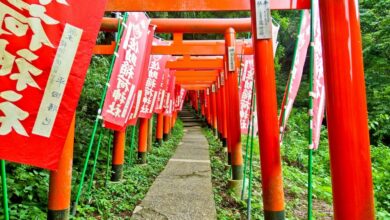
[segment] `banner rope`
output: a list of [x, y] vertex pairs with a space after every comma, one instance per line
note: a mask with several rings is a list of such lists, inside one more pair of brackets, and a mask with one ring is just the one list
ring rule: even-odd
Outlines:
[[[93, 145], [94, 145], [94, 141], [98, 128], [99, 125], [101, 124], [99, 118], [104, 103], [105, 97], [107, 93], [108, 88], [108, 84], [110, 80], [114, 65], [117, 57], [113, 56], [107, 76], [106, 80], [107, 84], [105, 86], [102, 94], [97, 117], [96, 117], [94, 126], [87, 153], [83, 168], [81, 177], [77, 192], [75, 201], [73, 206], [72, 215], [74, 216], [76, 215], [77, 207], [82, 191], [82, 189], [85, 179], [86, 172], [88, 167], [88, 164], [90, 157]], [[118, 22], [118, 35], [117, 35], [115, 51], [117, 53], [120, 43], [120, 39], [123, 33], [123, 27], [122, 23], [119, 19]], [[123, 19], [123, 23], [126, 23], [128, 15], [128, 13], [125, 13], [125, 15]]]

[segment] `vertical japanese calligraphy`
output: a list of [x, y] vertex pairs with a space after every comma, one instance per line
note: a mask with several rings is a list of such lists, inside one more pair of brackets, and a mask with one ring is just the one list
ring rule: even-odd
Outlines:
[[272, 24], [270, 6], [270, 0], [256, 0], [255, 4], [256, 16], [256, 21], [257, 39], [270, 39], [272, 36], [272, 32], [271, 27], [272, 29]]
[[254, 79], [254, 66], [253, 55], [245, 55], [244, 57], [243, 55], [242, 66], [242, 72], [240, 86], [240, 121], [241, 133], [247, 134], [248, 130], [249, 122], [251, 116], [250, 113], [252, 99], [252, 95]]
[[[177, 111], [181, 111], [184, 103], [185, 97], [187, 92], [186, 89], [182, 88], [178, 85], [176, 85], [176, 93], [175, 110]], [[200, 95], [199, 97], [201, 97]]]
[[157, 98], [157, 103], [154, 112], [157, 113], [161, 113], [163, 112], [164, 102], [166, 94], [166, 89], [167, 91], [169, 81], [168, 80], [169, 74], [169, 70], [167, 69], [166, 68], [163, 72], [162, 81], [161, 79], [160, 89]]
[[53, 64], [48, 81], [39, 110], [36, 122], [35, 122], [32, 133], [40, 136], [49, 137], [51, 133], [58, 111], [58, 107], [61, 102], [66, 85], [68, 81], [70, 72], [77, 50], [83, 30], [68, 24], [66, 24]]
[[175, 71], [170, 71], [169, 75], [168, 76], [168, 83], [166, 91], [166, 94], [164, 102], [164, 115], [171, 116], [173, 112], [175, 95], [175, 81], [176, 83]]
[[117, 58], [115, 62], [103, 108], [102, 115], [104, 122], [104, 126], [116, 130], [122, 130], [126, 125], [129, 119], [131, 111], [136, 100], [136, 96], [138, 93], [138, 85], [141, 79], [141, 75], [144, 68], [144, 61], [147, 50], [148, 34], [150, 21], [144, 13], [137, 12], [129, 13], [127, 24], [124, 25], [124, 30], [119, 49], [115, 55]]
[[154, 30], [155, 26], [150, 25], [147, 37], [147, 40], [146, 47], [143, 59], [143, 69], [141, 73], [140, 80], [138, 83], [137, 88], [137, 93], [135, 103], [132, 108], [128, 120], [127, 125], [135, 125], [137, 122], [138, 118], [144, 98], [145, 94], [146, 83], [148, 82], [148, 74], [144, 74], [149, 72], [150, 57], [152, 44], [154, 37]]
[[[148, 76], [146, 80], [144, 92], [144, 96], [143, 98], [139, 115], [140, 118], [149, 118], [152, 116], [156, 106], [158, 102], [158, 97], [159, 93], [162, 88], [162, 81], [166, 63], [170, 57], [166, 55], [151, 55], [150, 60], [148, 71]], [[155, 39], [153, 43], [155, 45], [166, 44], [160, 40]]]
[[[83, 1], [69, 0], [65, 1], [9, 0], [0, 2], [0, 146], [0, 158], [3, 159], [50, 169], [56, 169], [74, 112], [76, 108], [99, 28], [106, 1]], [[93, 2], [94, 8], [89, 7]]]
[[229, 63], [228, 67], [228, 70], [231, 71], [235, 71], [236, 66], [235, 61], [235, 47], [233, 46], [229, 47], [228, 48], [228, 62], [229, 60], [228, 65]]

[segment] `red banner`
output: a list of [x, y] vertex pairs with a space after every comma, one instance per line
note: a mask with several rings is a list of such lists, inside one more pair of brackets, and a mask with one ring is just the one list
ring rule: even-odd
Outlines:
[[[150, 58], [150, 62], [148, 70], [148, 77], [146, 81], [145, 90], [145, 94], [142, 103], [139, 116], [141, 118], [151, 118], [156, 107], [158, 102], [158, 95], [160, 91], [163, 84], [162, 80], [163, 78], [166, 63], [170, 57], [166, 55], [152, 55]], [[152, 44], [158, 45], [160, 44], [159, 40], [155, 40]]]
[[[313, 149], [317, 149], [319, 145], [321, 128], [322, 122], [324, 116], [325, 104], [325, 93], [324, 74], [322, 52], [321, 32], [320, 23], [320, 18], [316, 15], [314, 25], [315, 25], [314, 44], [314, 56], [313, 87], [313, 91], [310, 95], [312, 96], [313, 100], [313, 108], [311, 114], [313, 115], [312, 134], [313, 134], [312, 139], [312, 146], [308, 146]], [[318, 1], [314, 1], [314, 13], [318, 15], [319, 11]]]
[[149, 26], [148, 39], [147, 41], [146, 52], [143, 59], [144, 59], [143, 70], [142, 69], [141, 79], [138, 84], [137, 87], [137, 92], [135, 104], [133, 106], [130, 113], [129, 119], [127, 125], [136, 125], [142, 104], [143, 96], [144, 98], [146, 84], [148, 77], [148, 75], [143, 73], [149, 72], [148, 71], [150, 62], [150, 57], [153, 39], [154, 39], [154, 26]]
[[155, 108], [154, 112], [158, 114], [163, 112], [164, 108], [164, 104], [165, 98], [167, 94], [166, 93], [168, 86], [169, 82], [168, 80], [169, 74], [169, 70], [164, 68], [163, 75], [161, 82], [160, 88], [157, 99], [157, 104]]
[[254, 79], [254, 66], [253, 55], [244, 55], [242, 61], [242, 69], [240, 85], [240, 121], [241, 133], [246, 134], [248, 133], [249, 121], [251, 116], [250, 113], [252, 98], [252, 94]]
[[183, 106], [187, 90], [183, 88], [180, 87], [182, 86], [176, 85], [176, 91], [175, 89], [176, 93], [175, 106], [175, 111], [181, 111]]
[[150, 21], [144, 13], [134, 12], [129, 14], [128, 19], [126, 23], [118, 52], [115, 54], [116, 58], [105, 101], [102, 112], [102, 116], [104, 121], [104, 126], [116, 130], [122, 130], [126, 125], [130, 116], [131, 111], [136, 100], [137, 90], [144, 67], [145, 56], [147, 52], [148, 36], [148, 29]]
[[280, 141], [282, 141], [283, 134], [296, 97], [299, 89], [306, 57], [310, 41], [310, 11], [305, 9], [301, 17], [301, 21], [300, 28], [296, 45], [294, 58], [291, 71], [289, 82], [287, 86], [284, 99], [282, 105], [281, 112], [279, 117], [280, 133]]
[[170, 73], [168, 77], [168, 86], [166, 92], [167, 95], [165, 96], [164, 105], [164, 115], [171, 116], [173, 112], [174, 108], [175, 89], [175, 84], [176, 78], [174, 72], [175, 71], [170, 71]]
[[20, 163], [32, 165], [53, 170], [56, 169], [61, 155], [63, 146], [74, 114], [90, 60], [104, 10], [106, 1], [78, 1], [74, 0], [50, 1], [28, 0], [24, 1], [0, 1], [0, 138], [0, 158]]

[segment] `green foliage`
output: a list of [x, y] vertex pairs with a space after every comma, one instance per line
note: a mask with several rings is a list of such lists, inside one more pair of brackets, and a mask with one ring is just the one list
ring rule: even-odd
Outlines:
[[[283, 162], [283, 175], [286, 205], [286, 215], [288, 219], [305, 219], [307, 207], [307, 177], [308, 155], [307, 149], [308, 143], [308, 127], [309, 119], [307, 113], [307, 109], [293, 109], [281, 147], [281, 151]], [[325, 125], [321, 132], [321, 142], [318, 150], [314, 152], [313, 175], [313, 196], [314, 202], [313, 215], [318, 219], [327, 219], [332, 217], [332, 195], [330, 163], [327, 133]], [[376, 211], [377, 219], [385, 220], [390, 218], [389, 208], [390, 200], [390, 174], [388, 171], [390, 168], [390, 148], [382, 144], [371, 147], [371, 152]], [[226, 219], [233, 215], [226, 211], [223, 205], [226, 199], [220, 199], [220, 194], [224, 193], [221, 185], [226, 184], [229, 177], [228, 172], [223, 169], [224, 165], [225, 157], [224, 153], [216, 154], [221, 148], [219, 142], [215, 140], [211, 132], [206, 132], [211, 148], [211, 152], [213, 175], [217, 176], [219, 183], [214, 185], [216, 205], [222, 210], [218, 219]], [[252, 206], [252, 219], [263, 219], [260, 215], [262, 213], [261, 180], [259, 158], [259, 143], [256, 137], [254, 145], [254, 172]], [[241, 215], [245, 215], [245, 204], [237, 199], [234, 208], [241, 211]], [[242, 136], [242, 142], [245, 143], [247, 136]], [[216, 156], [219, 160], [215, 159]]]
[[390, 167], [390, 149], [388, 146], [380, 145], [377, 147], [372, 147], [371, 152], [373, 176], [375, 197], [376, 201], [377, 215], [383, 219], [385, 219], [385, 217], [390, 218], [390, 171], [389, 173]]
[[[282, 155], [284, 163], [283, 171], [284, 173], [285, 185], [287, 189], [292, 185], [287, 183], [292, 180], [302, 186], [306, 187], [308, 158], [307, 150], [308, 140], [307, 142], [308, 132], [308, 117], [305, 110], [293, 110], [288, 124], [287, 131], [284, 137], [282, 148]], [[379, 219], [386, 219], [390, 218], [390, 213], [387, 211], [390, 210], [390, 172], [389, 174], [390, 164], [388, 158], [390, 158], [390, 148], [382, 144], [371, 147], [371, 153], [373, 173], [374, 190], [376, 202], [376, 212]], [[332, 201], [330, 158], [329, 155], [327, 128], [323, 127], [321, 133], [321, 142], [318, 150], [314, 152], [313, 176], [313, 194], [314, 198], [324, 201], [330, 205]]]
[[90, 217], [106, 219], [125, 219], [129, 217], [137, 204], [143, 199], [152, 183], [163, 169], [174, 152], [183, 135], [183, 127], [182, 123], [179, 119], [173, 130], [171, 138], [160, 147], [154, 146], [152, 150], [148, 155], [148, 163], [146, 166], [134, 165], [125, 165], [124, 170], [124, 179], [119, 183], [109, 183], [106, 187], [105, 185], [104, 166], [100, 165], [95, 180], [91, 200], [87, 201], [85, 196], [81, 204], [78, 208], [78, 219], [84, 219]]
[[230, 178], [230, 171], [226, 164], [227, 160], [227, 156], [224, 150], [220, 141], [214, 137], [213, 132], [209, 129], [204, 129], [203, 132], [208, 140], [212, 172], [212, 178], [214, 197], [215, 202], [216, 206], [217, 215], [217, 219], [223, 220], [238, 219], [245, 219], [245, 213], [244, 215], [245, 206], [243, 202], [238, 199], [233, 197], [233, 193], [227, 189], [227, 183]]
[[[8, 195], [10, 202], [9, 206], [11, 219], [31, 219], [31, 215], [35, 217], [32, 219], [45, 219], [46, 217], [47, 196], [49, 180], [49, 175], [48, 171], [41, 169], [34, 168], [23, 165], [14, 164], [9, 163], [7, 166], [7, 173]], [[1, 206], [0, 213], [1, 218], [3, 214], [3, 210]]]
[[388, 114], [378, 114], [380, 115], [375, 115], [371, 116], [371, 118], [369, 122], [369, 124], [371, 139], [373, 142], [373, 144], [379, 145], [384, 143], [389, 144], [390, 144], [390, 115]]
[[390, 69], [389, 65], [390, 53], [390, 12], [390, 0], [382, 0], [378, 1], [374, 0], [364, 0], [360, 2], [360, 6], [361, 28], [363, 36], [364, 54], [365, 60], [365, 65], [366, 73], [376, 73], [381, 75], [388, 74]]
[[[83, 193], [78, 208], [78, 219], [94, 219], [98, 218], [109, 219], [120, 219], [130, 215], [136, 204], [143, 198], [153, 181], [162, 170], [174, 151], [183, 134], [183, 127], [181, 121], [178, 120], [170, 140], [164, 143], [162, 147], [154, 147], [152, 151], [148, 156], [148, 166], [128, 165], [130, 152], [129, 147], [126, 148], [126, 162], [124, 170], [124, 181], [119, 184], [109, 184], [105, 188], [106, 160], [110, 153], [106, 150], [110, 144], [108, 135], [105, 135], [102, 140], [102, 145], [97, 165], [97, 171], [95, 176], [91, 195], [91, 199], [87, 201], [87, 194], [86, 192], [91, 173], [87, 171], [86, 181], [83, 189]], [[93, 126], [98, 110], [102, 91], [106, 82], [106, 76], [110, 62], [110, 57], [93, 56], [84, 86], [77, 111], [74, 156], [73, 166], [72, 197], [74, 200], [80, 177], [81, 169], [83, 165]], [[7, 165], [7, 183], [9, 188], [10, 214], [12, 219], [45, 219], [47, 210], [47, 199], [49, 180], [49, 172], [44, 170], [22, 165], [14, 164], [11, 163]], [[94, 146], [91, 157], [94, 157], [98, 137], [96, 137]], [[138, 135], [136, 135], [134, 141], [136, 145], [134, 149], [137, 149]], [[90, 172], [93, 162], [94, 161], [90, 160], [89, 165]], [[0, 217], [3, 211], [0, 206]], [[130, 146], [130, 140], [126, 145]]]
[[[368, 106], [370, 135], [373, 146], [371, 150], [377, 219], [390, 219], [390, 161], [390, 107], [390, 52], [390, 0], [360, 0], [360, 12]], [[104, 186], [106, 158], [110, 156], [106, 149], [110, 143], [107, 135], [103, 139], [91, 200], [87, 202], [84, 196], [78, 210], [78, 219], [119, 219], [130, 213], [137, 203], [142, 199], [153, 180], [166, 164], [182, 134], [182, 126], [180, 122], [175, 128], [173, 138], [160, 148], [154, 148], [148, 158], [149, 166], [125, 166], [125, 181], [120, 184], [111, 184]], [[286, 212], [289, 219], [305, 219], [306, 211], [307, 153], [308, 119], [306, 106], [308, 106], [308, 78], [306, 65], [300, 90], [294, 105], [297, 109], [292, 112], [282, 146], [283, 168], [286, 198]], [[46, 219], [47, 194], [49, 181], [49, 171], [11, 163], [7, 165], [10, 206], [12, 219]], [[73, 194], [79, 182], [81, 168], [85, 158], [93, 123], [96, 117], [102, 92], [105, 84], [111, 57], [93, 56], [77, 111], [73, 179]], [[230, 176], [225, 164], [227, 159], [220, 142], [215, 139], [210, 131], [204, 131], [209, 140], [213, 174], [214, 195], [217, 207], [218, 219], [238, 219], [245, 218], [246, 203], [234, 197], [227, 190], [226, 184]], [[278, 38], [279, 44], [275, 58], [278, 103], [281, 102], [290, 71], [298, 28], [299, 18], [299, 11], [273, 11], [272, 16], [281, 26]], [[321, 205], [315, 207], [314, 214], [319, 219], [331, 216], [332, 191], [331, 187], [328, 144], [326, 127], [323, 127], [320, 148], [314, 154], [314, 200]], [[150, 17], [173, 18], [227, 18], [250, 17], [249, 12], [185, 12], [177, 13], [159, 12], [149, 13]], [[252, 207], [253, 219], [262, 219], [261, 182], [259, 156], [254, 159], [254, 187]], [[223, 34], [185, 34], [184, 39], [223, 39]], [[100, 34], [98, 41], [108, 43], [113, 39], [112, 34]], [[236, 38], [248, 38], [250, 33], [239, 33]], [[159, 34], [161, 38], [172, 39], [172, 34]], [[254, 152], [257, 156], [260, 150], [256, 139]], [[130, 163], [129, 148], [126, 148], [126, 161]], [[0, 216], [3, 211], [0, 207]]]
[[[218, 219], [246, 219], [247, 212], [246, 198], [244, 202], [228, 191], [226, 185], [230, 177], [229, 170], [226, 169], [226, 154], [222, 149], [220, 142], [215, 139], [211, 131], [207, 130], [203, 133], [205, 133], [210, 145], [210, 151], [213, 180], [214, 196], [217, 208]], [[285, 205], [286, 217], [289, 219], [306, 219], [306, 186], [307, 176], [303, 167], [294, 162], [289, 162], [285, 161], [283, 164], [283, 173], [286, 201]], [[260, 163], [259, 156], [256, 152], [253, 161], [253, 181], [251, 210], [252, 219], [264, 219], [263, 213], [261, 185]], [[331, 208], [330, 204], [331, 196], [330, 187], [323, 187], [330, 184], [330, 177], [323, 179], [317, 176], [315, 195], [315, 199], [322, 206], [314, 211], [314, 216], [319, 218], [331, 216]], [[255, 149], [259, 147], [257, 137], [254, 144]], [[299, 152], [305, 153], [300, 148], [293, 152]]]
[[363, 47], [364, 62], [367, 91], [367, 96], [370, 124], [371, 140], [373, 144], [378, 145], [380, 142], [386, 145], [390, 145], [390, 110], [389, 106], [390, 100], [390, 19], [390, 0], [382, 0], [378, 1], [372, 0], [364, 0], [360, 2], [360, 12]]
[[[124, 178], [122, 182], [118, 183], [109, 183], [105, 187], [105, 156], [100, 157], [98, 163], [97, 170], [90, 199], [89, 201], [86, 192], [89, 176], [88, 176], [77, 212], [77, 219], [94, 219], [98, 218], [105, 219], [124, 219], [131, 216], [133, 210], [138, 203], [143, 199], [154, 180], [164, 168], [169, 159], [173, 154], [183, 135], [183, 126], [182, 121], [178, 120], [173, 130], [171, 138], [160, 147], [154, 146], [148, 157], [148, 165], [146, 166], [124, 164]], [[49, 179], [49, 173], [44, 170], [16, 164], [8, 164], [7, 169], [8, 177], [7, 182], [9, 189], [10, 211], [11, 219], [46, 219], [47, 205], [47, 198]], [[78, 172], [74, 171], [74, 178], [72, 190], [75, 194], [79, 182], [79, 178], [75, 182]], [[4, 211], [0, 208], [0, 217]], [[76, 159], [80, 155], [75, 155]], [[83, 161], [83, 158], [78, 159]]]

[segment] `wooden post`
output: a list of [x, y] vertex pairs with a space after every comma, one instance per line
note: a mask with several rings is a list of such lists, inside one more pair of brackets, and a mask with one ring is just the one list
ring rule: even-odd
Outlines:
[[222, 117], [221, 115], [222, 121], [222, 134], [223, 138], [222, 139], [222, 143], [224, 147], [227, 147], [227, 141], [228, 137], [227, 134], [227, 112], [226, 106], [227, 102], [226, 97], [226, 92], [225, 79], [224, 72], [220, 72], [221, 88], [221, 103], [222, 101], [221, 107]]
[[[256, 0], [251, 0], [252, 30], [254, 53], [254, 58], [257, 106], [259, 135], [262, 184], [264, 216], [266, 220], [277, 220], [284, 219], [284, 199], [282, 171], [282, 166], [280, 152], [279, 132], [278, 123], [277, 107], [276, 86], [274, 64], [272, 38], [262, 39], [257, 39]], [[266, 16], [265, 12], [262, 16]]]
[[145, 164], [146, 162], [147, 149], [148, 139], [148, 128], [149, 120], [145, 118], [140, 118], [139, 132], [138, 141], [138, 163], [141, 164]]
[[169, 116], [165, 116], [165, 114], [163, 118], [164, 118], [163, 122], [164, 120], [163, 135], [163, 140], [166, 141], [167, 141], [169, 137], [170, 127], [170, 121], [171, 121]]
[[71, 194], [72, 170], [73, 156], [74, 143], [75, 121], [75, 116], [74, 116], [69, 129], [68, 135], [66, 139], [61, 158], [59, 162], [58, 171], [50, 171], [50, 181], [48, 201], [48, 210], [47, 219], [52, 220], [65, 220], [69, 219], [70, 204]]
[[112, 170], [111, 181], [116, 182], [120, 181], [122, 179], [123, 175], [124, 154], [125, 149], [126, 135], [126, 131], [115, 131], [114, 134], [114, 141], [113, 139], [114, 144], [113, 151], [112, 166]]
[[236, 38], [234, 29], [230, 28], [225, 31], [225, 40], [227, 64], [228, 68], [227, 79], [227, 84], [229, 99], [229, 127], [231, 130], [230, 134], [231, 142], [231, 154], [232, 176], [232, 180], [230, 180], [230, 187], [238, 194], [240, 194], [243, 175], [242, 165], [243, 163], [241, 147], [240, 117], [239, 106], [238, 81], [238, 77], [237, 68], [235, 64], [237, 59], [235, 48], [235, 44]]
[[164, 122], [164, 118], [163, 113], [159, 113], [158, 115], [157, 113], [157, 120], [156, 137], [156, 142], [157, 142], [159, 146], [161, 146], [163, 141], [163, 134]]
[[153, 116], [149, 119], [148, 130], [148, 135], [147, 148], [147, 152], [151, 152], [152, 150], [154, 140], [153, 139], [153, 125], [154, 123]]
[[212, 128], [214, 132], [214, 136], [218, 137], [218, 131], [217, 133], [218, 124], [217, 126], [218, 121], [217, 112], [218, 112], [217, 107], [216, 92], [216, 88], [215, 84], [212, 84], [211, 91], [211, 95], [212, 113]]

